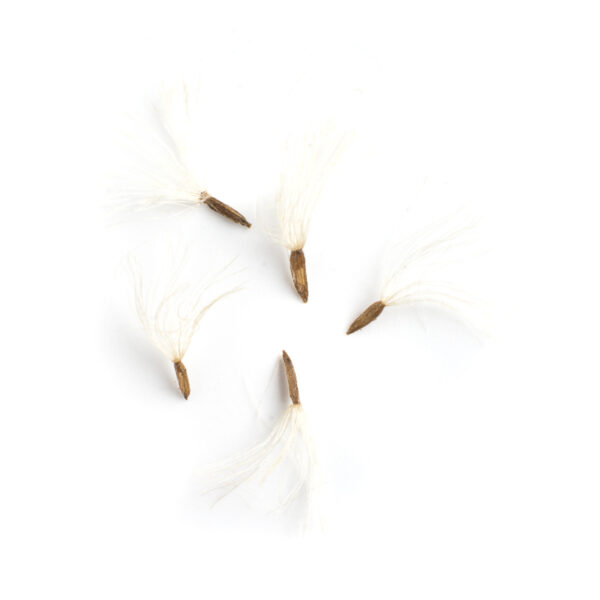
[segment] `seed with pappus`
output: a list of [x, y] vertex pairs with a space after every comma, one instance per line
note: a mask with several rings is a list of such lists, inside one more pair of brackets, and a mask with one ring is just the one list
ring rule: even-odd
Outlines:
[[130, 257], [130, 269], [134, 284], [136, 310], [141, 324], [156, 346], [173, 364], [179, 388], [185, 399], [189, 397], [191, 390], [187, 370], [183, 362], [184, 357], [201, 321], [210, 308], [224, 298], [240, 289], [235, 288], [216, 295], [210, 291], [219, 280], [219, 275], [229, 267], [212, 277], [208, 277], [194, 285], [181, 280], [181, 274], [187, 262], [187, 252], [180, 251], [171, 252], [170, 260], [162, 267], [156, 280], [151, 284], [147, 284], [142, 274], [142, 269], [136, 258]]
[[379, 299], [368, 306], [351, 324], [346, 333], [349, 335], [363, 328], [378, 318], [387, 306], [434, 305], [455, 313], [468, 320], [466, 312], [476, 304], [447, 277], [452, 274], [453, 263], [461, 262], [465, 259], [458, 251], [466, 242], [466, 234], [472, 231], [473, 225], [453, 226], [446, 220], [406, 237], [402, 242], [390, 248], [384, 268], [384, 279]]
[[329, 125], [321, 129], [309, 131], [302, 136], [289, 138], [285, 147], [280, 189], [276, 199], [276, 203], [279, 225], [279, 231], [273, 237], [290, 251], [290, 268], [293, 282], [296, 290], [303, 302], [307, 302], [309, 293], [304, 247], [306, 243], [313, 214], [331, 170], [336, 164], [349, 142], [349, 134], [339, 132]]
[[276, 500], [269, 503], [272, 509], [280, 511], [289, 507], [303, 495], [307, 502], [305, 524], [313, 517], [316, 506], [315, 498], [318, 484], [316, 451], [308, 429], [306, 415], [301, 403], [295, 369], [289, 355], [283, 350], [282, 355], [291, 403], [279, 419], [266, 439], [255, 446], [225, 461], [203, 469], [203, 474], [208, 482], [204, 493], [221, 491], [218, 501], [241, 486], [248, 487], [253, 483], [259, 486], [278, 472], [281, 480], [281, 487]]
[[133, 163], [115, 185], [114, 193], [121, 209], [136, 210], [169, 206], [184, 208], [194, 208], [202, 204], [229, 220], [248, 228], [252, 226], [244, 215], [213, 195], [209, 190], [209, 174], [205, 168], [209, 143], [202, 128], [206, 115], [198, 114], [202, 106], [199, 90], [193, 86], [183, 85], [162, 95], [158, 103], [152, 105], [150, 118], [146, 122], [138, 121], [132, 132], [125, 136], [128, 148], [127, 159]]

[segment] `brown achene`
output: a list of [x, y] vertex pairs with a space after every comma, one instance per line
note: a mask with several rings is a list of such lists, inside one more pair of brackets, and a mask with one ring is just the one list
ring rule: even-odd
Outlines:
[[300, 250], [292, 250], [290, 257], [290, 266], [293, 282], [296, 290], [304, 303], [306, 303], [309, 295], [307, 277], [305, 256], [303, 250], [299, 249]]
[[185, 399], [187, 400], [190, 394], [191, 390], [186, 368], [182, 361], [177, 361], [173, 363], [174, 365], [175, 371], [180, 389]]
[[289, 356], [285, 350], [282, 353], [283, 360], [287, 378], [289, 393], [291, 399], [293, 404], [300, 404], [298, 384], [296, 375], [294, 367], [292, 362]]
[[249, 228], [252, 226], [243, 215], [230, 206], [211, 196], [208, 196], [204, 202], [210, 209], [219, 214], [234, 222]]
[[373, 303], [358, 316], [351, 324], [346, 333], [349, 335], [361, 329], [376, 319], [382, 312], [386, 305], [381, 301], [377, 301]]

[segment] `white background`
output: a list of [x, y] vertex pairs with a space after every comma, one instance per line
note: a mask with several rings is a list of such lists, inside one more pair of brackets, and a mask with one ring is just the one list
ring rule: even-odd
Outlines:
[[[0, 589], [3, 598], [278, 598], [365, 597], [422, 599], [599, 598], [600, 527], [597, 261], [600, 139], [599, 21], [595, 2], [171, 2], [121, 2], [18, 3], [3, 9], [0, 40], [3, 67], [2, 118], [2, 389], [0, 431]], [[170, 366], [140, 332], [119, 266], [124, 253], [157, 225], [108, 227], [100, 205], [119, 117], [136, 109], [158, 84], [187, 74], [200, 77], [207, 89], [207, 109], [223, 139], [212, 140], [224, 197], [254, 221], [256, 203], [271, 202], [279, 173], [273, 133], [294, 116], [294, 89], [335, 114], [338, 90], [357, 99], [355, 148], [322, 199], [306, 249], [311, 298], [305, 306], [291, 288], [285, 254], [256, 227], [249, 231], [230, 225], [206, 210], [161, 222], [165, 230], [177, 224], [201, 246], [198, 259], [239, 257], [246, 289], [207, 315], [186, 359], [193, 391], [187, 404], [178, 396]], [[345, 327], [376, 295], [382, 248], [415, 205], [420, 210], [430, 198], [450, 209], [467, 203], [479, 214], [487, 248], [487, 300], [495, 315], [490, 337], [480, 340], [459, 322], [441, 313], [389, 309], [366, 331], [346, 338]], [[287, 405], [277, 361], [284, 347], [295, 361], [304, 403], [321, 457], [327, 495], [325, 532], [298, 536], [292, 519], [269, 516], [233, 497], [211, 510], [199, 493], [194, 474], [200, 465], [242, 449], [265, 434], [251, 402], [259, 398], [270, 419]]]

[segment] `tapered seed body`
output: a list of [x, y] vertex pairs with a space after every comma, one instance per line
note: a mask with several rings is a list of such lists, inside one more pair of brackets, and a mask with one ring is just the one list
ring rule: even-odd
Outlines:
[[377, 301], [372, 304], [357, 317], [350, 326], [347, 331], [348, 335], [353, 333], [364, 327], [376, 319], [382, 312], [386, 305], [382, 301]]
[[174, 365], [175, 371], [180, 389], [185, 399], [187, 400], [190, 394], [190, 386], [186, 368], [182, 362], [178, 361], [173, 363]]
[[288, 384], [289, 394], [293, 404], [300, 404], [299, 392], [295, 370], [292, 362], [289, 356], [285, 350], [282, 353]]
[[292, 251], [290, 257], [290, 267], [294, 285], [296, 290], [303, 301], [306, 303], [308, 299], [308, 287], [306, 267], [305, 257], [302, 249]]
[[209, 196], [204, 202], [209, 208], [221, 215], [237, 223], [249, 228], [252, 226], [243, 215], [228, 205], [213, 197]]

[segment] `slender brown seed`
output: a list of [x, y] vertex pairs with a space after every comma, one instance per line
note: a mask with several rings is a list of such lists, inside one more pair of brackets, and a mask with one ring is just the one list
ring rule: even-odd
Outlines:
[[293, 282], [297, 292], [305, 303], [308, 301], [308, 285], [307, 278], [305, 257], [302, 249], [292, 251], [290, 257], [290, 265]]
[[173, 362], [179, 386], [179, 387], [185, 399], [187, 400], [190, 394], [190, 386], [186, 368], [181, 361]]
[[294, 367], [292, 362], [285, 350], [282, 353], [283, 360], [286, 371], [286, 373], [288, 384], [289, 394], [293, 404], [300, 404], [299, 393], [296, 375]]
[[251, 227], [251, 223], [249, 223], [243, 215], [228, 205], [213, 197], [209, 196], [204, 202], [209, 208], [227, 218], [237, 223], [249, 228]]
[[347, 335], [351, 334], [367, 325], [376, 319], [382, 312], [386, 305], [382, 301], [377, 301], [372, 304], [355, 319], [347, 331]]

